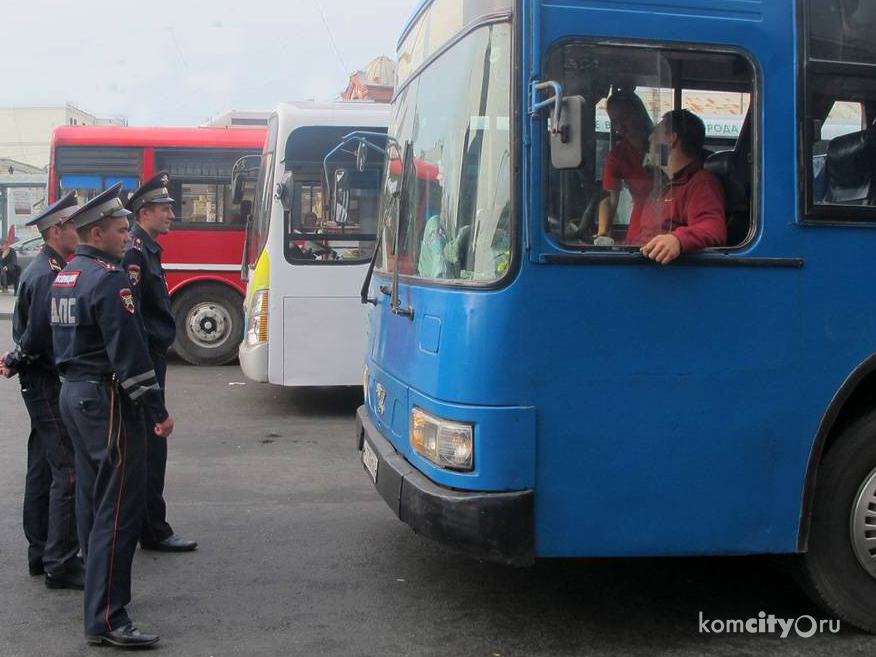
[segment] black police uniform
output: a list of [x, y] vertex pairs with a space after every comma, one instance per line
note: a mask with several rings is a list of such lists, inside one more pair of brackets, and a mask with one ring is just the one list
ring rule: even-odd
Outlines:
[[[131, 239], [121, 265], [128, 274], [136, 305], [144, 326], [151, 358], [161, 389], [165, 389], [167, 363], [166, 355], [175, 338], [175, 325], [166, 281], [161, 262], [162, 247], [139, 225], [135, 224], [131, 232]], [[147, 448], [147, 467], [146, 510], [141, 538], [141, 543], [154, 546], [175, 534], [166, 519], [166, 504], [163, 496], [167, 456], [167, 439], [159, 436], [151, 436]], [[154, 425], [154, 418], [144, 417], [147, 428]]]
[[[13, 317], [13, 337], [16, 347], [5, 359], [5, 365], [18, 371], [22, 395], [31, 420], [31, 428], [27, 451], [27, 469], [23, 510], [23, 527], [29, 546], [28, 560], [31, 574], [47, 573], [47, 585], [54, 586], [71, 583], [71, 578], [79, 580], [75, 587], [80, 587], [82, 564], [78, 557], [79, 545], [77, 535], [75, 511], [75, 478], [73, 446], [61, 418], [59, 406], [60, 383], [54, 361], [49, 309], [49, 292], [56, 275], [66, 264], [64, 258], [48, 245], [44, 245], [38, 255], [23, 273]], [[44, 210], [38, 217], [28, 223], [44, 230], [59, 223], [76, 209], [76, 196], [71, 192]]]
[[[62, 379], [61, 410], [76, 449], [77, 509], [80, 541], [86, 562], [84, 602], [85, 628], [90, 640], [99, 640], [132, 627], [125, 608], [131, 597], [131, 565], [141, 527], [144, 498], [146, 441], [154, 435], [144, 436], [143, 411], [147, 410], [156, 422], [163, 422], [168, 416], [138, 316], [129, 280], [117, 260], [90, 246], [80, 244], [74, 258], [56, 278], [51, 290], [51, 317], [56, 363]], [[119, 183], [79, 209], [87, 220], [78, 224], [76, 214], [71, 219], [77, 227], [91, 223], [87, 214], [98, 210], [100, 216], [128, 216], [118, 199]]]

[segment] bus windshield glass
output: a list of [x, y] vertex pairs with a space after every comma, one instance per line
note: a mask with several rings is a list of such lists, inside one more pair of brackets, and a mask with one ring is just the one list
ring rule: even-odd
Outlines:
[[[424, 279], [489, 282], [503, 277], [510, 260], [510, 112], [511, 26], [506, 23], [492, 23], [473, 29], [408, 82], [394, 102], [390, 131], [399, 144], [412, 143], [412, 162], [403, 187], [405, 199], [397, 198], [399, 159], [388, 157], [380, 210], [385, 232], [376, 267], [387, 273], [395, 270], [396, 232], [398, 236], [399, 273]], [[459, 80], [461, 84], [447, 84], [446, 80]]]
[[[304, 126], [296, 129], [289, 136], [285, 144], [283, 194], [286, 212], [284, 250], [287, 261], [293, 264], [353, 264], [370, 260], [373, 253], [376, 229], [378, 200], [383, 159], [373, 153], [361, 172], [357, 167], [354, 155], [345, 151], [335, 154], [328, 162], [330, 181], [324, 180], [324, 157], [345, 135], [357, 130], [357, 126]], [[329, 214], [331, 184], [338, 176], [347, 182], [347, 207]], [[381, 133], [384, 128], [371, 128]]]
[[253, 267], [266, 242], [270, 220], [271, 205], [273, 194], [273, 169], [277, 138], [278, 120], [276, 116], [272, 116], [269, 121], [267, 138], [263, 151], [255, 185], [255, 200], [247, 226], [246, 252], [243, 257], [246, 266]]

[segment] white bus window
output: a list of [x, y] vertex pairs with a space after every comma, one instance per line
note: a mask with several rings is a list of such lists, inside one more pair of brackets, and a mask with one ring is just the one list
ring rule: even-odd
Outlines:
[[[374, 249], [382, 158], [377, 154], [370, 154], [365, 171], [358, 171], [349, 152], [338, 153], [326, 164], [323, 159], [340, 141], [343, 136], [355, 129], [347, 127], [310, 127], [298, 128], [290, 134], [286, 146], [285, 166], [292, 175], [284, 184], [292, 186], [283, 192], [291, 197], [291, 204], [287, 212], [285, 250], [287, 260], [294, 264], [347, 264], [360, 263], [370, 259]], [[348, 183], [349, 199], [348, 207], [334, 215], [329, 212], [330, 194], [325, 179], [325, 165], [330, 174], [342, 170]]]

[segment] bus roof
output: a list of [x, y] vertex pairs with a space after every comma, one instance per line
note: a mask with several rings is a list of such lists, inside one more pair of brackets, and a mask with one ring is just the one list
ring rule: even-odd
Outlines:
[[53, 146], [90, 145], [112, 146], [174, 148], [197, 147], [219, 148], [262, 149], [265, 140], [266, 128], [212, 128], [190, 127], [142, 127], [120, 126], [60, 126], [53, 130]]
[[279, 104], [274, 112], [279, 121], [278, 129], [280, 135], [287, 135], [298, 128], [308, 126], [370, 126], [375, 127], [388, 125], [391, 111], [390, 105], [383, 103], [348, 101], [341, 102], [288, 102]]
[[300, 101], [298, 102], [283, 102], [278, 105], [275, 111], [277, 113], [289, 113], [312, 114], [316, 116], [323, 116], [328, 113], [357, 112], [365, 112], [372, 111], [378, 113], [389, 112], [389, 105], [385, 103], [378, 103], [371, 101], [349, 101], [327, 102]]
[[[478, 0], [463, 8], [463, 15], [479, 16], [486, 15], [493, 12], [498, 11], [510, 10], [514, 4], [511, 0]], [[418, 0], [416, 7], [405, 25], [397, 42], [396, 49], [398, 52], [403, 42], [418, 19], [435, 0]]]

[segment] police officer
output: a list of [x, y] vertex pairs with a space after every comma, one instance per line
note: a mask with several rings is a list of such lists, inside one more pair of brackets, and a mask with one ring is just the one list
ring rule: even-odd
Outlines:
[[[145, 329], [151, 359], [160, 386], [164, 391], [166, 376], [166, 354], [174, 339], [176, 329], [161, 260], [162, 247], [156, 242], [157, 237], [168, 233], [174, 216], [172, 205], [174, 201], [169, 195], [167, 187], [169, 179], [167, 172], [162, 171], [139, 187], [128, 200], [127, 207], [135, 216], [136, 222], [131, 232], [131, 239], [122, 263], [129, 277], [134, 299]], [[167, 440], [156, 436], [147, 444], [147, 479], [145, 513], [140, 542], [144, 549], [177, 552], [195, 550], [197, 542], [176, 536], [166, 519], [166, 505], [163, 495], [167, 457]], [[147, 414], [145, 420], [147, 428], [156, 420]]]
[[7, 378], [18, 372], [22, 395], [31, 420], [31, 430], [28, 442], [23, 518], [24, 531], [29, 544], [29, 570], [32, 575], [45, 574], [45, 585], [50, 588], [83, 589], [83, 566], [80, 558], [75, 515], [75, 479], [73, 447], [60, 415], [59, 406], [60, 383], [54, 361], [48, 299], [52, 283], [76, 248], [77, 236], [72, 226], [64, 221], [78, 208], [75, 193], [69, 192], [26, 224], [37, 227], [45, 242], [39, 254], [23, 273], [13, 317], [13, 338], [16, 346], [13, 351], [0, 357], [0, 372]]
[[[146, 469], [146, 442], [156, 436], [166, 438], [173, 431], [173, 421], [164, 404], [160, 386], [153, 368], [129, 280], [120, 265], [129, 231], [128, 215], [119, 196], [120, 182], [91, 200], [70, 217], [80, 240], [75, 257], [57, 276], [52, 286], [50, 310], [56, 363], [63, 382], [60, 397], [61, 412], [75, 446], [77, 486], [77, 512], [79, 536], [86, 563], [84, 599], [85, 632], [89, 642], [124, 647], [137, 647], [156, 643], [159, 636], [139, 633], [124, 610], [131, 597], [131, 565], [142, 522]], [[144, 434], [143, 411], [148, 411], [155, 422], [148, 435]]]

